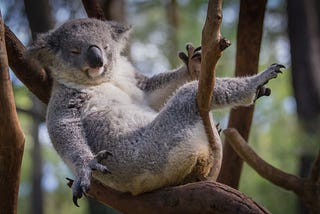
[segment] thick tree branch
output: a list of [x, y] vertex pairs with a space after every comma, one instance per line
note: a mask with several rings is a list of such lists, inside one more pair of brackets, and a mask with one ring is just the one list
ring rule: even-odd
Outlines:
[[8, 52], [8, 56], [9, 64], [11, 68], [15, 74], [33, 94], [34, 94], [44, 103], [48, 103], [50, 95], [52, 85], [52, 81], [51, 79], [44, 69], [42, 69], [29, 61], [25, 58], [24, 53], [26, 49], [24, 46], [9, 28], [5, 25], [5, 31], [6, 47]]
[[0, 128], [0, 193], [0, 207], [1, 213], [17, 213], [18, 189], [19, 191], [20, 172], [25, 140], [17, 115], [15, 106], [12, 87], [8, 70], [8, 62], [7, 53], [5, 45], [4, 25], [0, 10]]
[[221, 55], [223, 50], [231, 44], [228, 41], [222, 38], [220, 32], [220, 27], [222, 19], [222, 0], [210, 0], [208, 4], [207, 17], [202, 32], [202, 40], [201, 45], [202, 49], [201, 64], [201, 70], [199, 80], [199, 87], [197, 97], [197, 102], [200, 114], [202, 118], [203, 122], [208, 138], [210, 145], [211, 145], [215, 162], [210, 173], [210, 180], [216, 180], [219, 174], [221, 166], [222, 158], [222, 146], [220, 137], [216, 129], [211, 120], [210, 114], [212, 97], [214, 92], [213, 91], [215, 83], [215, 68], [218, 61]]
[[298, 177], [284, 172], [274, 167], [267, 163], [258, 156], [247, 143], [239, 133], [236, 129], [229, 128], [225, 130], [224, 129], [224, 133], [228, 139], [228, 141], [232, 147], [242, 159], [248, 163], [251, 167], [263, 177], [276, 185], [281, 187], [285, 189], [293, 191], [299, 195], [301, 195], [303, 191], [303, 183], [302, 179]]
[[[164, 213], [222, 213], [227, 214], [240, 213], [270, 213], [265, 209], [251, 199], [234, 189], [222, 184], [215, 182], [199, 182], [178, 186], [161, 189], [153, 192], [147, 193], [137, 196], [133, 196], [127, 193], [121, 193], [104, 186], [96, 180], [93, 180], [92, 186], [87, 194], [95, 199], [103, 203], [108, 202], [108, 205], [124, 213], [140, 213], [138, 214], [151, 213], [157, 214]], [[72, 186], [72, 181], [67, 184]]]

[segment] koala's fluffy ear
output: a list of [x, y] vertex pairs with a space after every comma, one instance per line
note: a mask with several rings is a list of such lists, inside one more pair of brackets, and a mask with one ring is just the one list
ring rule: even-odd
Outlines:
[[49, 43], [49, 33], [45, 33], [43, 34], [39, 34], [37, 37], [37, 38], [32, 44], [26, 51], [25, 54], [24, 54], [27, 59], [34, 59], [43, 66], [46, 66], [46, 62], [48, 57], [48, 54], [52, 48], [50, 44]]
[[120, 46], [121, 51], [127, 44], [128, 40], [129, 39], [132, 27], [121, 23], [113, 22], [108, 22], [110, 25], [112, 33], [112, 37]]

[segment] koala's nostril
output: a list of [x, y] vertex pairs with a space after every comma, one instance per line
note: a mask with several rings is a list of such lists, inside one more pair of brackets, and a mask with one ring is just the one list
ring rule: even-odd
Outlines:
[[89, 47], [87, 51], [87, 57], [88, 63], [91, 68], [98, 68], [103, 66], [103, 57], [101, 49], [97, 46], [93, 45]]

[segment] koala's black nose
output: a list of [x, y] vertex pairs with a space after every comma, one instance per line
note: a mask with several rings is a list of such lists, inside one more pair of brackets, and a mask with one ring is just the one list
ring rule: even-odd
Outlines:
[[98, 68], [103, 66], [103, 57], [101, 49], [97, 46], [93, 45], [89, 47], [87, 51], [87, 59], [90, 67], [93, 68]]

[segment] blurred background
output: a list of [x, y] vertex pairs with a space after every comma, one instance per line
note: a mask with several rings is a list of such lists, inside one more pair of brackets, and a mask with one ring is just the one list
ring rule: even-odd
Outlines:
[[[249, 142], [261, 157], [273, 165], [287, 172], [306, 177], [311, 163], [319, 147], [320, 79], [320, 44], [319, 39], [320, 15], [320, 2], [316, 1], [282, 0], [268, 0], [264, 23], [264, 30], [260, 54], [259, 71], [263, 70], [275, 62], [283, 64], [287, 67], [283, 75], [279, 76], [277, 80], [269, 83], [272, 93], [271, 97], [265, 97], [257, 101]], [[192, 42], [196, 47], [200, 45], [202, 28], [204, 24], [208, 1], [174, 0], [100, 0], [109, 18], [127, 23], [133, 26], [132, 36], [128, 53], [131, 60], [138, 69], [148, 76], [174, 68], [182, 64], [177, 57], [178, 51], [184, 51], [186, 42]], [[66, 177], [74, 178], [70, 172], [54, 150], [48, 137], [45, 122], [45, 106], [29, 93], [20, 81], [12, 74], [17, 109], [26, 137], [25, 153], [23, 158], [18, 213], [42, 214], [85, 213], [118, 213], [89, 199], [80, 200], [80, 209], [72, 204], [71, 190], [66, 186]], [[23, 43], [28, 46], [38, 33], [45, 32], [70, 19], [87, 17], [80, 1], [54, 0], [1, 0], [0, 7], [5, 22]], [[241, 177], [240, 190], [264, 206], [273, 213], [303, 213], [298, 200], [294, 194], [278, 187], [265, 180], [245, 164]], [[222, 34], [232, 42], [232, 46], [225, 51], [218, 64], [217, 76], [233, 76], [235, 68], [236, 38], [240, 0], [223, 0], [223, 23], [221, 29]], [[214, 117], [222, 128], [226, 128], [228, 119], [228, 110], [214, 111]]]

